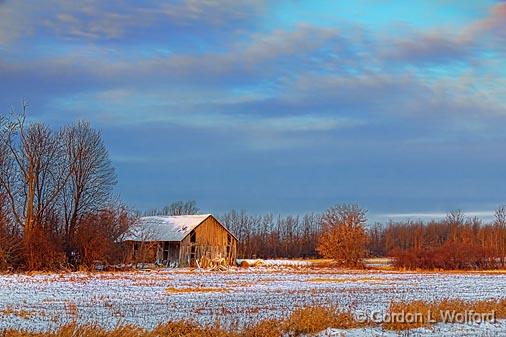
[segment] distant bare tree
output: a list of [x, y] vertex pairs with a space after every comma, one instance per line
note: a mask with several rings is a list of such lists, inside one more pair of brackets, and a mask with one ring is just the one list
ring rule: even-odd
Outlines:
[[369, 238], [368, 243], [368, 253], [372, 256], [377, 257], [386, 256], [385, 243], [385, 237], [384, 233], [385, 233], [383, 225], [379, 223], [376, 223], [368, 229], [368, 234]]
[[62, 197], [65, 224], [64, 231], [68, 243], [72, 243], [80, 221], [82, 217], [91, 213], [104, 209], [111, 200], [111, 193], [113, 188], [116, 183], [116, 176], [109, 157], [107, 149], [103, 143], [101, 135], [98, 131], [93, 129], [88, 122], [81, 121], [72, 126], [68, 127], [63, 130], [63, 138], [70, 176], [63, 190]]
[[465, 222], [465, 216], [462, 210], [451, 210], [446, 216], [444, 220], [444, 222], [448, 227], [449, 239], [454, 242], [459, 240], [458, 236], [459, 234], [459, 229]]
[[365, 257], [368, 237], [364, 227], [366, 222], [366, 211], [355, 205], [343, 205], [345, 204], [332, 207], [325, 212], [322, 218], [322, 233], [319, 240], [318, 246], [318, 250], [323, 257], [333, 259], [344, 265], [351, 266], [356, 266], [361, 264], [361, 260]]
[[500, 262], [503, 267], [506, 266], [506, 206], [501, 206], [496, 210], [495, 215], [495, 219], [493, 224], [494, 240], [494, 247], [496, 251], [499, 258]]
[[197, 206], [196, 201], [192, 200], [188, 200], [190, 201], [178, 201], [174, 202], [167, 206], [163, 209], [163, 214], [166, 215], [191, 215], [198, 214], [199, 210]]
[[506, 206], [501, 206], [495, 211], [495, 215], [494, 224], [500, 227], [505, 228], [506, 228]]

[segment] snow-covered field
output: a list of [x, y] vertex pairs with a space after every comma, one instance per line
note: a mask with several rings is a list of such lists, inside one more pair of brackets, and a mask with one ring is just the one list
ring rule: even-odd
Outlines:
[[[115, 273], [85, 273], [18, 275], [0, 275], [0, 328], [26, 328], [32, 330], [43, 330], [56, 327], [74, 320], [83, 323], [94, 322], [110, 328], [123, 323], [130, 323], [150, 328], [161, 322], [180, 319], [195, 320], [204, 324], [221, 320], [224, 324], [237, 323], [242, 324], [262, 319], [287, 315], [295, 306], [314, 305], [334, 305], [357, 312], [384, 311], [392, 300], [437, 299], [451, 298], [472, 299], [497, 299], [506, 297], [506, 275], [481, 273], [407, 273], [380, 271], [339, 271], [328, 269], [314, 269], [301, 266], [275, 266], [251, 268], [235, 268], [226, 272], [192, 271], [185, 269], [176, 269]], [[506, 324], [502, 322], [496, 325], [466, 326], [465, 329], [483, 332], [492, 331], [491, 336], [496, 334], [493, 329], [506, 330]], [[440, 329], [451, 331], [464, 328], [457, 325], [440, 325]], [[356, 335], [365, 331], [349, 330], [347, 334]], [[367, 332], [375, 336], [382, 331], [377, 329]]]

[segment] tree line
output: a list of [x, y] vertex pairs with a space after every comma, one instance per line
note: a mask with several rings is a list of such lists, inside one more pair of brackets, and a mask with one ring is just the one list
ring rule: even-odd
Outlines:
[[369, 251], [372, 256], [389, 256], [394, 258], [395, 263], [398, 267], [412, 269], [481, 269], [506, 267], [506, 207], [501, 207], [496, 210], [493, 221], [486, 223], [476, 217], [466, 218], [461, 211], [450, 212], [444, 219], [425, 222], [419, 221], [391, 222], [385, 226], [378, 224], [369, 229]]
[[[420, 221], [390, 222], [386, 224], [377, 223], [371, 226], [367, 226], [367, 211], [356, 204], [338, 204], [320, 213], [310, 213], [302, 215], [274, 215], [270, 213], [259, 215], [248, 214], [244, 211], [231, 210], [217, 217], [238, 239], [238, 256], [245, 258], [330, 258], [338, 265], [352, 267], [361, 267], [365, 257], [388, 257], [393, 259], [395, 265], [400, 268], [413, 269], [481, 269], [506, 267], [506, 206], [497, 209], [493, 222], [486, 223], [476, 217], [466, 218], [462, 211], [451, 211], [445, 218], [426, 222]], [[148, 211], [143, 215], [166, 215], [199, 214], [199, 209], [195, 201], [179, 201], [162, 208]]]
[[50, 128], [47, 124], [27, 120], [27, 106], [23, 105], [22, 111], [0, 116], [0, 268], [35, 270], [70, 268], [93, 263], [94, 259], [116, 261], [121, 253], [116, 241], [129, 227], [131, 219], [126, 209], [114, 198], [112, 191], [116, 181], [115, 172], [100, 133], [85, 122], [79, 122], [57, 129]]
[[[92, 266], [98, 261], [108, 264], [125, 262], [125, 252], [120, 239], [140, 215], [175, 215], [196, 214], [200, 212], [195, 201], [177, 201], [165, 207], [144, 212], [132, 212], [122, 205], [113, 194], [113, 188], [116, 183], [116, 175], [100, 132], [92, 128], [90, 124], [82, 121], [56, 129], [38, 121], [27, 121], [25, 104], [21, 112], [0, 116], [0, 269], [51, 270]], [[478, 218], [466, 218], [461, 211], [450, 212], [443, 220], [394, 222], [367, 227], [367, 211], [354, 204], [338, 204], [321, 213], [311, 213], [300, 215], [248, 214], [244, 211], [231, 210], [217, 217], [238, 239], [238, 256], [248, 258], [330, 258], [340, 265], [359, 266], [365, 257], [392, 257], [399, 268], [450, 269], [476, 269], [506, 267], [506, 207], [499, 207], [492, 222], [484, 223]]]
[[486, 269], [506, 267], [506, 207], [501, 207], [496, 210], [494, 220], [486, 224], [476, 217], [466, 218], [462, 211], [451, 211], [443, 220], [392, 222], [367, 226], [367, 211], [357, 205], [349, 204], [338, 204], [319, 214], [312, 213], [302, 216], [280, 216], [276, 218], [269, 214], [261, 216], [248, 215], [244, 212], [231, 211], [220, 217], [222, 223], [234, 232], [239, 239], [238, 256], [254, 258], [297, 258], [320, 257], [332, 259], [339, 265], [351, 267], [363, 266], [363, 259], [367, 257], [391, 257], [396, 267], [410, 269]]
[[284, 216], [279, 215], [275, 216], [271, 213], [263, 215], [249, 215], [242, 211], [232, 210], [219, 216], [220, 221], [238, 238], [238, 256], [253, 258], [303, 258], [316, 257], [318, 254], [316, 249], [321, 225], [321, 216], [317, 214], [311, 213], [300, 216], [294, 216], [290, 215]]
[[506, 267], [506, 206], [497, 209], [493, 221], [486, 223], [475, 217], [467, 218], [462, 211], [451, 211], [445, 218], [426, 222], [420, 221], [390, 222], [386, 224], [377, 223], [367, 227], [367, 211], [354, 204], [338, 204], [320, 214], [314, 213], [298, 216], [249, 215], [242, 211], [230, 211], [220, 217], [221, 222], [239, 237], [238, 256], [253, 258], [299, 258], [322, 257], [332, 259], [340, 265], [356, 267], [363, 265], [363, 259], [367, 257], [390, 257], [397, 267], [409, 269], [483, 269]]

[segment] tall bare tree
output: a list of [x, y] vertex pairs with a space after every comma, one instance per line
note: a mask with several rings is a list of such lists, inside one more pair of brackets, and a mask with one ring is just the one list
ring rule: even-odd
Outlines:
[[69, 168], [69, 178], [62, 192], [62, 198], [64, 214], [64, 232], [67, 242], [71, 244], [82, 217], [105, 208], [111, 200], [112, 189], [116, 183], [116, 175], [100, 132], [92, 129], [89, 123], [81, 121], [63, 130], [63, 136], [66, 158]]
[[34, 264], [32, 238], [37, 226], [43, 225], [45, 220], [53, 211], [61, 191], [69, 176], [68, 169], [65, 165], [63, 149], [60, 135], [51, 131], [48, 127], [40, 123], [26, 123], [26, 116], [27, 105], [23, 104], [23, 111], [14, 118], [3, 123], [1, 140], [2, 146], [6, 151], [0, 171], [0, 184], [5, 192], [7, 200], [15, 220], [23, 229], [23, 241], [26, 252], [26, 261], [28, 268], [32, 268]]

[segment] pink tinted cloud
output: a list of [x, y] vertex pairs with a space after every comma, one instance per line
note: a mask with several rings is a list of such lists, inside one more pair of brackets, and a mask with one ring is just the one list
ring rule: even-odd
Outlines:
[[483, 37], [486, 35], [490, 35], [494, 37], [502, 39], [506, 39], [506, 2], [503, 2], [496, 5], [490, 10], [490, 14], [485, 18], [476, 22], [466, 31], [465, 36], [470, 39], [474, 39]]

